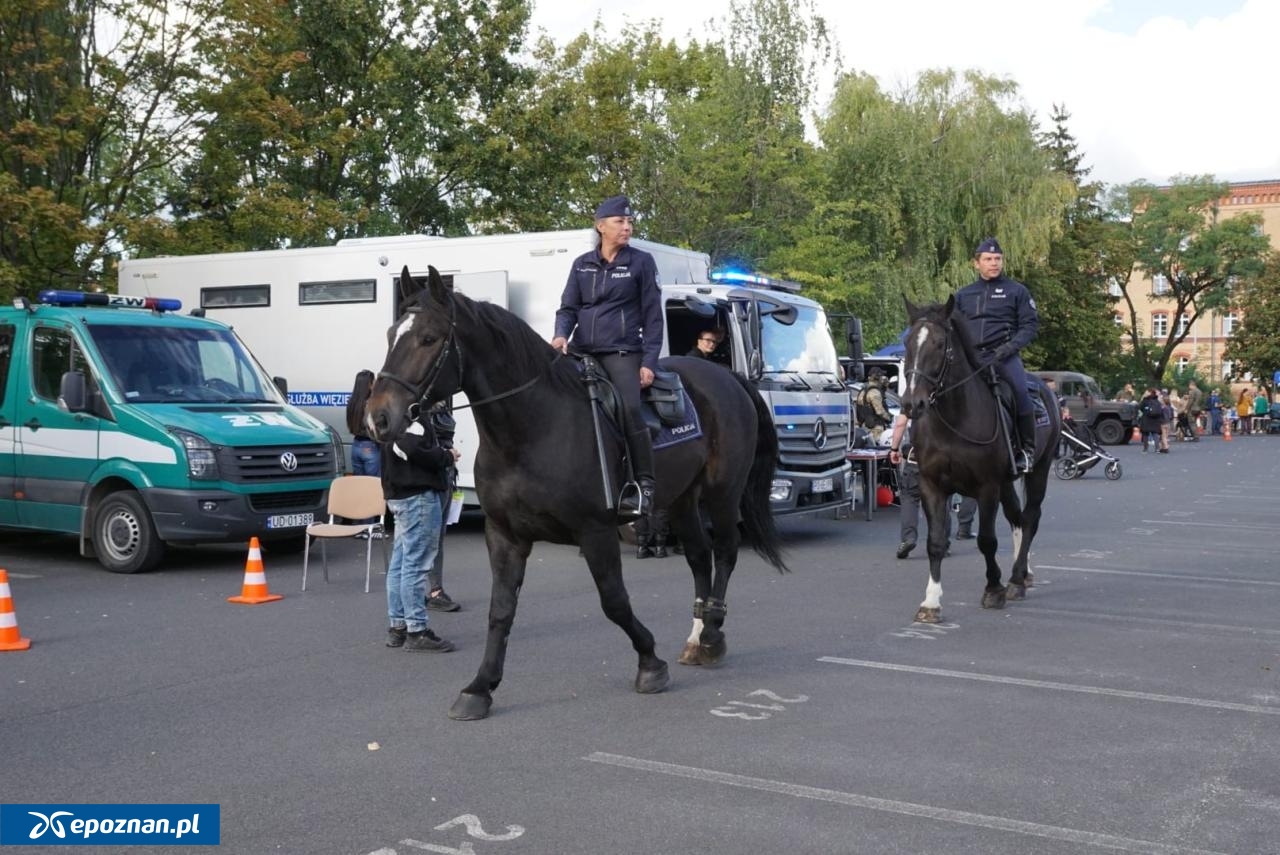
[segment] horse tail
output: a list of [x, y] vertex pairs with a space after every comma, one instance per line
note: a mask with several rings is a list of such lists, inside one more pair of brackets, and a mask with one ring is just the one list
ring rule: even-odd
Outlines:
[[746, 392], [756, 410], [757, 422], [757, 435], [756, 446], [746, 486], [740, 502], [741, 526], [745, 540], [757, 554], [781, 572], [789, 572], [782, 558], [780, 541], [770, 504], [770, 495], [778, 454], [778, 440], [771, 413], [759, 393], [746, 378], [735, 372], [733, 375]]

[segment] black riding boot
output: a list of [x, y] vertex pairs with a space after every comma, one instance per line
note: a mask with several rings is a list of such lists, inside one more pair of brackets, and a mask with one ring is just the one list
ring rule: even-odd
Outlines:
[[655, 553], [654, 547], [653, 521], [649, 515], [641, 515], [634, 523], [634, 529], [636, 536], [636, 559], [643, 559], [654, 557]]
[[627, 437], [629, 451], [638, 489], [624, 488], [619, 505], [619, 514], [626, 517], [646, 516], [651, 512], [655, 485], [651, 434], [646, 426], [640, 430], [628, 432]]
[[666, 558], [668, 554], [666, 546], [670, 531], [669, 520], [669, 511], [665, 510], [656, 510], [651, 514], [653, 533], [651, 539], [652, 553], [654, 558]]
[[1019, 473], [1024, 474], [1030, 471], [1034, 464], [1036, 449], [1035, 418], [1034, 413], [1024, 413], [1018, 415], [1018, 429], [1021, 448], [1017, 454]]

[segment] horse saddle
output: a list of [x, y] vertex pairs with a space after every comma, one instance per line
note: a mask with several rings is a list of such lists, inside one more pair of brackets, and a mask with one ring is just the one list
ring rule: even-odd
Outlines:
[[[1017, 430], [1016, 406], [1013, 396], [1013, 388], [1005, 379], [997, 374], [997, 381], [992, 388], [1005, 416], [1007, 416], [1006, 425], [1012, 425], [1015, 434]], [[1027, 389], [1030, 394], [1033, 404], [1034, 422], [1037, 428], [1049, 426], [1050, 422], [1049, 414], [1045, 404], [1040, 394], [1040, 385], [1029, 376], [1026, 382]]]

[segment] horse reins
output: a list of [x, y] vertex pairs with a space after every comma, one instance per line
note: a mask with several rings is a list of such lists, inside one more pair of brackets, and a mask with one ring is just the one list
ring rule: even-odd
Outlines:
[[[458, 385], [451, 395], [461, 390], [461, 380], [463, 372], [463, 351], [456, 339], [456, 311], [453, 296], [448, 300], [449, 312], [449, 328], [442, 348], [421, 382], [414, 384], [395, 374], [384, 370], [379, 372], [377, 377], [387, 379], [411, 392], [418, 399], [409, 406], [411, 419], [413, 407], [423, 407], [449, 356], [455, 349], [457, 354], [457, 367]], [[495, 402], [522, 393], [537, 383], [543, 377], [541, 373], [519, 386], [477, 401], [449, 409], [454, 411], [472, 408]], [[564, 354], [558, 353], [552, 365]]]
[[[946, 427], [962, 439], [976, 445], [989, 445], [995, 443], [999, 436], [1000, 420], [998, 416], [994, 421], [993, 433], [990, 439], [983, 441], [968, 436], [947, 420], [935, 406], [940, 399], [967, 384], [981, 373], [986, 366], [980, 366], [955, 383], [942, 388], [938, 388], [945, 380], [954, 360], [954, 349], [952, 341], [952, 328], [948, 323], [944, 339], [944, 350], [942, 368], [935, 376], [921, 370], [911, 369], [906, 371], [906, 377], [920, 376], [934, 386], [926, 400], [932, 410]], [[997, 398], [996, 407], [1000, 406]]]

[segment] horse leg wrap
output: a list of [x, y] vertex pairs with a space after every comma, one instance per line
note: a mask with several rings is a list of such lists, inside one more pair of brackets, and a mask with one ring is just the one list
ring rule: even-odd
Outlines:
[[697, 620], [702, 620], [704, 616], [705, 603], [703, 599], [700, 598], [696, 598], [693, 605], [693, 617]]
[[708, 620], [722, 623], [727, 613], [727, 607], [723, 600], [715, 598], [709, 598], [706, 602], [703, 608], [703, 617]]

